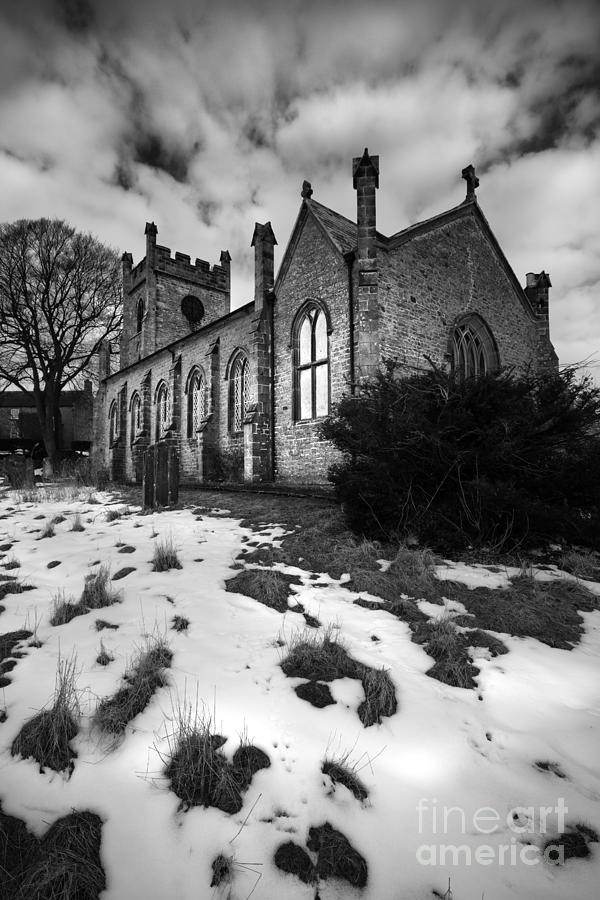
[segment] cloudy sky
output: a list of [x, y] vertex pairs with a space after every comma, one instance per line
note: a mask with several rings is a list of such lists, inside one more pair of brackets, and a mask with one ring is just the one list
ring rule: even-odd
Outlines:
[[144, 251], [144, 222], [155, 220], [161, 244], [215, 262], [226, 247], [234, 259], [234, 306], [252, 298], [250, 241], [254, 222], [271, 220], [282, 254], [299, 207], [302, 179], [311, 180], [316, 199], [352, 218], [356, 217], [350, 160], [366, 146], [381, 157], [378, 228], [386, 235], [459, 203], [465, 195], [460, 170], [473, 161], [481, 178], [478, 200], [522, 284], [526, 272], [544, 269], [551, 274], [551, 331], [562, 363], [600, 355], [600, 13], [592, 0], [432, 0], [387, 2], [343, 0], [248, 0], [241, 2], [190, 0], [6, 0], [0, 4], [0, 195], [4, 222], [24, 217], [61, 217], [139, 260]]

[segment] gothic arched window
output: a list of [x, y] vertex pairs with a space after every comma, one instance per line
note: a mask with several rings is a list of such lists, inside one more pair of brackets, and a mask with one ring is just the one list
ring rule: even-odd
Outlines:
[[133, 443], [142, 431], [143, 424], [142, 421], [142, 408], [140, 396], [136, 391], [132, 397], [130, 405], [130, 430], [131, 442]]
[[492, 333], [484, 321], [480, 316], [473, 314], [457, 323], [454, 327], [451, 340], [452, 372], [460, 379], [464, 379], [492, 373], [498, 369], [499, 363], [498, 353]]
[[299, 420], [309, 420], [328, 415], [329, 411], [329, 367], [328, 324], [325, 309], [315, 303], [309, 302], [300, 312], [295, 321], [292, 334], [292, 341], [294, 365], [294, 419]]
[[206, 388], [204, 374], [197, 368], [192, 370], [188, 379], [187, 394], [187, 434], [190, 438], [195, 437], [201, 423], [206, 415]]
[[136, 332], [139, 333], [142, 331], [142, 327], [144, 314], [144, 301], [140, 298], [137, 303], [136, 316]]
[[159, 440], [168, 430], [170, 414], [170, 407], [168, 387], [162, 382], [158, 385], [155, 397], [156, 417], [156, 440]]
[[242, 351], [238, 351], [231, 363], [229, 369], [229, 427], [231, 432], [238, 432], [242, 430], [244, 417], [246, 413], [248, 405], [249, 381], [249, 365], [247, 357]]
[[116, 399], [111, 405], [109, 415], [109, 439], [111, 445], [115, 443], [119, 436], [119, 407]]

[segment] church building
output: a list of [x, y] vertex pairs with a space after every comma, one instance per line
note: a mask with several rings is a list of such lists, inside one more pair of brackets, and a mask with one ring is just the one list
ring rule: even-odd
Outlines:
[[100, 384], [94, 411], [94, 450], [96, 466], [108, 469], [114, 481], [141, 482], [145, 450], [160, 441], [176, 449], [181, 484], [196, 484], [215, 480], [294, 483], [323, 483], [337, 451], [319, 435], [319, 424], [342, 396], [379, 369], [385, 359], [394, 358], [412, 367], [445, 366], [466, 377], [506, 367], [531, 368], [536, 372], [557, 368], [557, 358], [549, 337], [548, 274], [529, 273], [522, 287], [494, 236], [476, 198], [477, 178], [471, 165], [461, 172], [467, 184], [466, 198], [455, 207], [386, 237], [376, 228], [376, 195], [379, 185], [379, 158], [366, 151], [351, 164], [358, 211], [354, 222], [316, 201], [310, 183], [302, 184], [300, 211], [276, 275], [274, 269], [275, 236], [270, 223], [255, 225], [252, 241], [255, 255], [254, 300], [230, 310], [230, 254], [222, 250], [219, 262], [212, 265], [157, 244], [156, 224], [146, 224], [146, 256], [134, 266], [130, 252], [123, 255], [123, 321], [118, 371], [110, 372], [110, 347], [100, 350]]

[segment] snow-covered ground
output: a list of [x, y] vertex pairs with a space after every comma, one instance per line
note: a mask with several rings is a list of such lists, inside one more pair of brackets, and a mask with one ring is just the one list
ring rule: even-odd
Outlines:
[[[600, 883], [600, 844], [591, 844], [592, 857], [557, 866], [544, 862], [540, 847], [557, 834], [564, 805], [564, 826], [582, 822], [600, 832], [599, 716], [600, 612], [585, 613], [586, 635], [573, 651], [554, 650], [534, 640], [501, 636], [510, 653], [490, 660], [482, 653], [477, 691], [452, 688], [425, 675], [433, 660], [411, 640], [408, 626], [388, 614], [352, 605], [356, 595], [334, 579], [316, 580], [300, 569], [277, 567], [303, 580], [297, 592], [307, 612], [338, 627], [353, 657], [371, 666], [388, 668], [397, 690], [398, 713], [366, 729], [355, 712], [364, 694], [358, 681], [343, 679], [331, 685], [336, 704], [319, 710], [297, 697], [279, 664], [285, 649], [276, 644], [296, 631], [303, 619], [292, 611], [284, 616], [247, 597], [224, 590], [251, 530], [225, 514], [196, 516], [188, 509], [143, 516], [139, 510], [107, 523], [107, 508], [120, 508], [108, 494], [97, 494], [99, 505], [78, 499], [29, 504], [6, 494], [0, 502], [0, 544], [14, 543], [2, 562], [16, 556], [22, 567], [6, 570], [36, 589], [3, 598], [0, 631], [35, 630], [41, 647], [27, 647], [0, 696], [8, 718], [0, 725], [0, 800], [5, 813], [21, 818], [38, 837], [57, 819], [74, 809], [95, 811], [103, 818], [101, 857], [108, 885], [102, 900], [194, 900], [219, 897], [281, 899], [313, 900], [315, 889], [278, 870], [272, 860], [278, 845], [291, 839], [305, 847], [309, 827], [331, 822], [369, 862], [368, 884], [362, 891], [336, 879], [321, 882], [321, 899], [362, 897], [368, 900], [427, 900], [446, 891], [450, 877], [454, 900], [594, 900]], [[183, 813], [163, 774], [176, 705], [197, 700], [216, 712], [216, 729], [228, 738], [223, 752], [232, 755], [243, 733], [268, 754], [272, 766], [255, 774], [240, 813], [232, 817], [217, 809], [195, 808]], [[35, 761], [11, 756], [10, 745], [26, 720], [52, 700], [58, 655], [67, 659], [75, 652], [83, 717], [73, 746], [77, 753], [72, 777], [40, 769]], [[99, 699], [115, 692], [131, 657], [149, 633], [165, 635], [174, 654], [166, 686], [128, 727], [123, 740], [112, 744], [91, 728], [90, 719]], [[122, 602], [51, 627], [52, 599], [60, 590], [78, 600], [86, 577], [99, 562], [109, 564], [113, 574], [126, 565], [136, 570], [113, 585], [122, 591]], [[324, 755], [349, 752], [370, 794], [364, 804], [320, 772]], [[154, 541], [172, 536], [183, 568], [162, 573], [151, 571]], [[438, 574], [474, 584], [501, 585], [504, 577], [479, 567], [450, 567]], [[234, 883], [211, 889], [211, 862], [218, 853], [235, 858]], [[41, 516], [65, 515], [54, 537], [40, 540]], [[114, 659], [106, 668], [96, 663], [101, 638]], [[536, 760], [557, 763], [566, 778], [536, 769]], [[276, 541], [284, 531], [276, 524], [260, 533], [261, 542]], [[174, 614], [191, 620], [187, 633], [170, 629]], [[120, 628], [97, 632], [93, 623], [99, 615]], [[74, 514], [80, 511], [85, 531], [70, 530]], [[122, 555], [122, 544], [136, 549]]]

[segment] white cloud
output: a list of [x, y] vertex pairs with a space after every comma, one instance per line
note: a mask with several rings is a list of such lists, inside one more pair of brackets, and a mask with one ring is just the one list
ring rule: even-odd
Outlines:
[[[59, 215], [139, 258], [144, 253], [143, 222], [155, 219], [163, 244], [216, 262], [222, 248], [232, 252], [237, 304], [252, 296], [250, 242], [254, 221], [272, 220], [281, 255], [297, 212], [302, 179], [312, 180], [316, 198], [354, 218], [350, 160], [366, 146], [382, 158], [377, 224], [387, 234], [460, 202], [465, 194], [459, 171], [470, 161], [481, 167], [480, 203], [522, 282], [526, 271], [546, 268], [552, 276], [552, 330], [561, 357], [580, 358], [600, 345], [600, 325], [597, 314], [600, 178], [598, 135], [600, 104], [594, 85], [600, 18], [591, 2], [482, 2], [372, 3], [305, 0], [210, 4], [189, 0], [92, 3], [93, 25], [76, 33], [65, 28], [58, 1], [46, 0], [5, 9], [0, 51], [2, 147], [13, 155], [0, 155], [4, 217]], [[121, 165], [121, 181], [130, 191], [115, 183], [116, 166]]]

